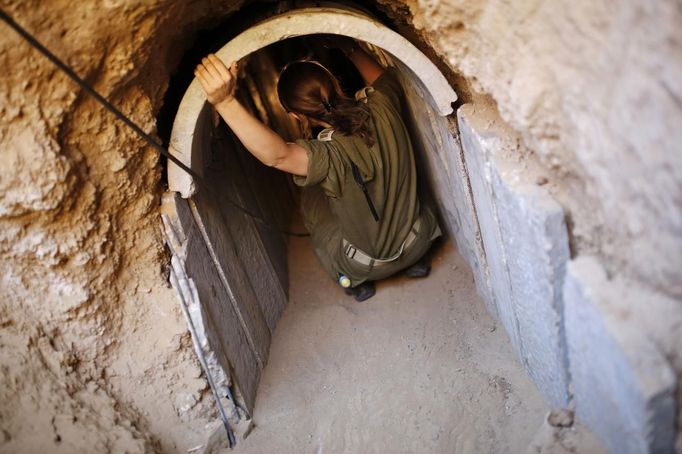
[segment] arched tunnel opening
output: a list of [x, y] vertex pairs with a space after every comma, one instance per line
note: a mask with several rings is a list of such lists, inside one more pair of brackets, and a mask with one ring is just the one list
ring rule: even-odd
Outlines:
[[[510, 288], [499, 289], [495, 281], [511, 283], [504, 271], [488, 265], [488, 256], [499, 262], [500, 229], [496, 208], [486, 206], [495, 196], [484, 186], [491, 176], [486, 162], [466, 158], [455, 109], [461, 105], [453, 87], [428, 57], [366, 10], [334, 6], [292, 9], [246, 26], [239, 23], [240, 34], [199, 42], [185, 69], [187, 73], [205, 52], [214, 49], [225, 62], [241, 61], [237, 98], [258, 118], [289, 141], [301, 137], [297, 125], [280, 107], [275, 88], [279, 70], [289, 61], [312, 56], [339, 75], [345, 91], [351, 94], [364, 85], [361, 77], [343, 54], [322, 44], [322, 34], [353, 37], [385, 67], [396, 68], [403, 91], [403, 119], [408, 128], [418, 166], [421, 197], [434, 203], [446, 238], [451, 241], [435, 255], [433, 276], [418, 284], [393, 277], [364, 308], [383, 307], [381, 316], [365, 327], [368, 331], [389, 331], [407, 341], [408, 352], [415, 346], [412, 330], [424, 329], [423, 356], [443, 348], [442, 339], [453, 339], [452, 325], [442, 323], [464, 298], [470, 306], [461, 315], [471, 323], [461, 326], [468, 336], [494, 336], [473, 347], [482, 356], [494, 345], [494, 367], [515, 369], [507, 374], [488, 373], [486, 381], [476, 377], [427, 396], [397, 398], [394, 405], [427, 405], [443, 420], [454, 418], [459, 394], [487, 383], [504, 391], [515, 378], [519, 396], [527, 405], [522, 424], [510, 423], [502, 430], [513, 445], [513, 432], [532, 432], [541, 422], [547, 404], [560, 409], [568, 406], [567, 383], [560, 365], [564, 360], [560, 332], [547, 333], [550, 345], [539, 359], [534, 351], [524, 352], [523, 337], [536, 332], [522, 333]], [[232, 422], [237, 426], [260, 409], [262, 419], [277, 412], [271, 407], [286, 380], [272, 370], [290, 362], [318, 357], [319, 351], [307, 351], [304, 344], [316, 344], [330, 355], [318, 368], [337, 367], [341, 356], [350, 370], [376, 353], [370, 350], [351, 358], [341, 354], [353, 333], [337, 329], [347, 323], [360, 323], [357, 313], [351, 322], [333, 310], [342, 306], [352, 314], [356, 311], [339, 286], [329, 280], [317, 264], [307, 240], [287, 236], [286, 231], [304, 231], [298, 215], [299, 192], [288, 175], [257, 162], [202, 97], [196, 82], [190, 83], [174, 113], [170, 151], [203, 177], [200, 185], [171, 163], [168, 169], [169, 192], [164, 196], [164, 221], [168, 245], [173, 252], [171, 280], [186, 308], [187, 319], [197, 333], [198, 344], [223, 398], [224, 407], [232, 409]], [[435, 366], [438, 372], [426, 370], [415, 379], [414, 386], [428, 388], [435, 381], [456, 376], [456, 364], [441, 356]], [[491, 104], [481, 97], [472, 112], [474, 128], [498, 122]], [[377, 397], [388, 392], [381, 384], [392, 380], [380, 371], [350, 374], [360, 381], [366, 381]], [[545, 397], [544, 403], [524, 378], [514, 377], [522, 370], [505, 350], [515, 351]], [[397, 351], [387, 353], [402, 359], [383, 366], [387, 370], [411, 365], [412, 357]], [[502, 409], [492, 397], [489, 402], [480, 401], [482, 419]], [[484, 307], [499, 319], [510, 339], [495, 337], [496, 322], [479, 308]], [[321, 324], [333, 335], [318, 337], [307, 333]], [[339, 398], [350, 398], [341, 385], [331, 383], [320, 388], [339, 386]], [[463, 355], [460, 345], [443, 350], [454, 356]], [[304, 411], [294, 399], [288, 405], [293, 413]], [[486, 229], [480, 226], [479, 216], [492, 216]], [[477, 367], [490, 368], [485, 359], [476, 359]], [[554, 323], [552, 308], [542, 322]], [[551, 306], [553, 295], [538, 296]], [[256, 442], [256, 452], [272, 441]], [[472, 294], [474, 287], [483, 298], [484, 305]], [[468, 166], [476, 167], [473, 185]], [[318, 312], [320, 301], [330, 313]], [[453, 441], [444, 439], [434, 444], [450, 445]], [[470, 151], [476, 153], [478, 144], [470, 144]], [[315, 388], [315, 379], [303, 386]], [[512, 146], [510, 159], [518, 159]], [[308, 377], [303, 366], [300, 378]], [[409, 300], [418, 307], [405, 307]], [[404, 303], [394, 310], [396, 300]], [[306, 316], [311, 309], [317, 316]]]
[[[170, 145], [176, 155], [189, 154], [188, 164], [202, 176], [202, 183], [194, 185], [171, 164], [169, 170], [170, 191], [166, 197], [166, 211], [176, 220], [174, 229], [167, 214], [166, 225], [170, 229], [169, 244], [177, 257], [184, 255], [182, 265], [175, 263], [173, 268], [178, 289], [183, 292], [179, 277], [183, 275], [196, 286], [196, 294], [185, 293], [184, 300], [197, 302], [196, 313], [203, 315], [193, 323], [204, 328], [207, 344], [215, 355], [215, 366], [223, 368], [225, 378], [234, 373], [242, 406], [252, 412], [260, 371], [266, 364], [272, 333], [287, 304], [289, 285], [289, 262], [292, 245], [287, 232], [305, 232], [298, 216], [299, 193], [290, 176], [262, 164], [250, 154], [207, 103], [195, 110], [182, 107], [193, 95], [190, 87], [176, 111]], [[306, 8], [274, 16], [247, 29], [242, 34], [260, 34], [260, 43], [254, 45], [253, 36], [235, 37], [225, 45], [224, 36], [198, 42], [187, 61], [186, 73], [207, 48], [232, 45], [241, 58], [237, 97], [254, 115], [289, 142], [301, 137], [298, 125], [282, 108], [276, 95], [276, 81], [280, 70], [287, 62], [314, 57], [338, 76], [346, 93], [351, 96], [365, 85], [360, 74], [340, 50], [324, 45], [321, 36], [334, 37], [300, 29], [280, 35], [277, 27], [298, 27], [302, 24], [336, 21], [351, 30], [336, 35], [353, 37], [384, 66], [396, 68], [404, 90], [403, 117], [408, 127], [419, 165], [421, 199], [430, 200], [435, 192], [433, 172], [443, 168], [441, 160], [456, 149], [451, 122], [443, 114], [450, 114], [457, 96], [437, 68], [409, 42], [362, 11], [345, 8]], [[182, 90], [170, 89], [169, 100], [161, 115], [161, 133], [168, 126], [176, 94]], [[404, 62], [380, 46], [361, 40], [366, 35], [375, 42], [387, 42], [396, 47]], [[191, 134], [187, 149], [180, 152], [184, 125]], [[193, 229], [200, 238], [197, 248], [188, 247]], [[421, 63], [420, 71], [415, 72], [407, 65]], [[332, 291], [341, 294], [342, 290], [331, 285]]]
[[[202, 176], [201, 185], [172, 163], [168, 167], [168, 192], [164, 195], [162, 214], [167, 243], [172, 253], [171, 282], [181, 298], [188, 324], [196, 331], [195, 348], [205, 360], [226, 408], [232, 408], [231, 422], [238, 425], [262, 408], [261, 417], [275, 422], [285, 406], [298, 423], [320, 417], [319, 411], [305, 412], [308, 401], [324, 400], [328, 390], [343, 400], [358, 397], [337, 381], [321, 384], [306, 369], [350, 368], [353, 379], [366, 384], [375, 401], [357, 403], [357, 411], [425, 404], [442, 420], [456, 419], [461, 394], [478, 393], [482, 423], [475, 414], [468, 423], [481, 424], [497, 435], [484, 440], [475, 427], [469, 440], [438, 439], [447, 429], [434, 429], [433, 446], [447, 447], [461, 443], [498, 449], [502, 439], [510, 452], [519, 450], [553, 407], [558, 419], [573, 424], [569, 343], [578, 344], [585, 338], [567, 324], [577, 314], [564, 311], [565, 298], [580, 298], [570, 288], [578, 277], [568, 276], [568, 291], [563, 286], [571, 253], [566, 212], [554, 195], [562, 193], [561, 183], [548, 180], [551, 173], [522, 143], [521, 138], [500, 117], [493, 102], [483, 94], [471, 94], [465, 85], [453, 87], [451, 74], [446, 78], [435, 63], [372, 12], [349, 5], [331, 5], [271, 10], [263, 20], [245, 21], [239, 13], [211, 33], [191, 50], [172, 84], [160, 121], [160, 132], [167, 131], [171, 153]], [[298, 214], [299, 194], [290, 176], [257, 162], [215, 113], [189, 74], [202, 55], [213, 50], [224, 62], [241, 61], [237, 98], [258, 118], [288, 141], [301, 137], [297, 126], [280, 106], [275, 89], [278, 72], [289, 61], [312, 56], [339, 75], [345, 91], [351, 94], [364, 85], [360, 76], [342, 53], [323, 45], [322, 34], [353, 37], [385, 67], [395, 68], [404, 92], [403, 114], [415, 151], [422, 197], [434, 202], [447, 242], [435, 256], [433, 275], [423, 282], [408, 282], [398, 277], [379, 287], [376, 303], [355, 307], [319, 268], [306, 240], [286, 235], [289, 231], [303, 232]], [[390, 344], [408, 351], [382, 351], [384, 372], [356, 368], [379, 353], [357, 343], [355, 323], [366, 329], [358, 338], [371, 343], [400, 339]], [[402, 369], [433, 358], [435, 366], [424, 369], [395, 396], [391, 386]], [[587, 412], [579, 415], [610, 447], [618, 444], [612, 434], [620, 430]], [[468, 376], [451, 357], [470, 357]], [[288, 400], [277, 396], [289, 393], [290, 380], [303, 381]], [[482, 397], [491, 389], [502, 394], [504, 403]], [[588, 395], [593, 374], [590, 379], [572, 383]], [[328, 422], [322, 417], [319, 431], [345, 417], [333, 415]], [[288, 369], [293, 362], [299, 365], [298, 375]], [[434, 393], [408, 392], [410, 386]], [[414, 340], [414, 332], [423, 331], [421, 340]], [[624, 426], [637, 426], [637, 421], [626, 420]], [[356, 355], [340, 354], [350, 347]], [[343, 442], [344, 432], [331, 443]], [[573, 365], [584, 360], [577, 353]]]

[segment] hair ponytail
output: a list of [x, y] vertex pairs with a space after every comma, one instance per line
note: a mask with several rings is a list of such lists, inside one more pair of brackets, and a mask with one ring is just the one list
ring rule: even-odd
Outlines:
[[332, 106], [331, 111], [328, 115], [331, 124], [342, 133], [349, 135], [358, 135], [370, 148], [374, 143], [374, 138], [368, 125], [370, 113], [365, 105], [350, 98], [344, 96], [335, 106]]
[[[346, 135], [354, 135], [362, 138], [366, 145], [371, 147], [376, 142], [369, 125], [370, 114], [366, 105], [347, 96], [343, 92], [337, 79], [325, 68], [319, 63], [312, 61], [299, 61], [288, 64], [281, 72], [277, 85], [277, 90], [280, 101], [285, 110], [302, 114], [309, 117], [329, 123], [339, 132]], [[306, 129], [308, 121], [304, 121], [303, 125]]]

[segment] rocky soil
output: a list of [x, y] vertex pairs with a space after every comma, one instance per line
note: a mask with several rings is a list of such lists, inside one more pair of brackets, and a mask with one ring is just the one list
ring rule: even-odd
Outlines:
[[[158, 209], [162, 187], [159, 157], [138, 138], [77, 89], [75, 85], [3, 24], [0, 59], [5, 70], [0, 77], [0, 154], [0, 280], [0, 452], [176, 452], [202, 436], [203, 425], [214, 407], [205, 405], [206, 384], [191, 351], [191, 344], [174, 296], [165, 279], [167, 261], [159, 228]], [[237, 6], [234, 2], [191, 4], [184, 2], [118, 2], [88, 3], [23, 1], [3, 3], [2, 7], [147, 131], [155, 131], [155, 116], [162, 103], [170, 71], [180, 56], [184, 41], [205, 17], [226, 14]]]

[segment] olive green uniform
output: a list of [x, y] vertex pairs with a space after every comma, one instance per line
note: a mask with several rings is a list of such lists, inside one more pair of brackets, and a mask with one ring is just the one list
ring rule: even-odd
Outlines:
[[[360, 137], [325, 131], [319, 137], [325, 140], [299, 140], [295, 142], [307, 149], [309, 162], [306, 177], [294, 177], [295, 184], [303, 186], [302, 207], [304, 222], [311, 235], [316, 255], [332, 279], [337, 280], [340, 274], [347, 276], [355, 287], [366, 280], [381, 279], [410, 266], [422, 257], [434, 239], [441, 235], [434, 213], [425, 206], [420, 205], [417, 195], [417, 178], [412, 146], [401, 116], [402, 88], [390, 70], [383, 73], [372, 86], [361, 90], [356, 97], [364, 101], [369, 108], [375, 144], [369, 148]], [[397, 259], [388, 263], [367, 265], [350, 258], [344, 252], [343, 239], [371, 257], [381, 259], [396, 256], [418, 218], [419, 229], [414, 240]], [[380, 217], [379, 223], [373, 217], [364, 193], [353, 177], [351, 161], [357, 166], [373, 203]]]

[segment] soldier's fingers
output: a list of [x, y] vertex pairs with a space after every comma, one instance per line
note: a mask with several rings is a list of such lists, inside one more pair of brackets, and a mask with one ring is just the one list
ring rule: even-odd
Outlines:
[[223, 78], [220, 72], [213, 63], [208, 57], [207, 57], [202, 60], [203, 67], [204, 66], [211, 77], [216, 79], [218, 80], [222, 80]]
[[204, 90], [205, 91], [209, 89], [210, 88], [210, 84], [206, 79], [202, 71], [197, 70], [195, 73], [196, 78], [198, 79]]
[[213, 54], [209, 54], [208, 57], [209, 60], [220, 74], [224, 80], [229, 80], [232, 75], [228, 69], [225, 65], [217, 56]]
[[195, 71], [195, 75], [200, 81], [200, 82], [204, 83], [208, 82], [209, 77], [208, 76], [207, 70], [202, 66], [204, 65], [199, 65]]
[[212, 79], [212, 78], [206, 67], [202, 64], [199, 64], [196, 69], [195, 71], [195, 75], [201, 76], [202, 79], [206, 82], [207, 82]]
[[211, 69], [210, 64], [207, 58], [202, 58], [201, 62], [202, 74], [207, 80], [212, 79], [215, 77]]

